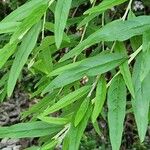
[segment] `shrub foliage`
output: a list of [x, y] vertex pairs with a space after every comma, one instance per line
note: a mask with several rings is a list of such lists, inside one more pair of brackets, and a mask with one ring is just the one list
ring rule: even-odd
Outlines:
[[30, 121], [18, 124], [8, 127], [0, 127], [0, 138], [8, 137], [10, 138], [39, 137], [41, 145], [40, 149], [45, 150], [52, 149], [61, 145], [63, 150], [78, 150], [80, 145], [80, 141], [89, 122], [93, 124], [97, 132], [99, 131], [97, 124], [101, 116], [108, 121], [109, 133], [111, 144], [113, 150], [119, 150], [121, 144], [124, 127], [125, 116], [129, 113], [133, 113], [135, 118], [140, 141], [144, 142], [149, 120], [150, 86], [149, 82], [150, 72], [150, 16], [143, 14], [136, 14], [132, 9], [132, 0], [73, 0], [31, 0], [20, 6], [4, 18], [0, 23], [0, 28], [1, 40], [5, 37], [5, 41], [0, 50], [0, 62], [1, 76], [0, 85], [1, 89], [0, 96], [2, 102], [6, 96], [10, 97], [13, 93], [16, 84], [22, 80], [24, 76], [24, 71], [34, 79], [33, 83], [34, 89], [32, 88], [31, 98], [38, 98], [39, 102], [34, 105], [22, 114], [22, 119], [30, 117]]

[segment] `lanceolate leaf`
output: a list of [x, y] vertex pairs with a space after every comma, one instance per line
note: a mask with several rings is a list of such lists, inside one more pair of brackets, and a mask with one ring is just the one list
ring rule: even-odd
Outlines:
[[115, 6], [125, 2], [126, 1], [128, 0], [103, 0], [99, 5], [92, 8], [91, 8], [85, 12], [85, 14], [90, 13], [90, 14], [93, 13], [100, 13]]
[[[120, 65], [120, 69], [121, 73], [123, 76], [125, 82], [132, 96], [135, 97], [135, 95], [133, 85], [131, 74], [129, 69], [128, 60], [125, 61], [125, 62]], [[116, 53], [117, 52], [121, 53], [120, 54], [120, 55], [127, 56], [126, 49], [123, 43], [121, 42], [117, 42], [115, 46]]]
[[63, 150], [77, 150], [79, 149], [80, 141], [82, 137], [84, 131], [86, 127], [90, 116], [92, 111], [92, 107], [90, 106], [85, 115], [83, 119], [77, 127], [74, 127], [74, 125], [72, 122], [71, 127], [66, 137], [65, 138], [63, 145]]
[[34, 9], [38, 9], [36, 8], [40, 6], [43, 4], [47, 4], [49, 0], [31, 0], [31, 1], [26, 3], [23, 5], [19, 7], [14, 11], [11, 13], [1, 21], [4, 23], [5, 22], [9, 22], [7, 23], [14, 21], [21, 21], [31, 14], [32, 13]]
[[150, 70], [150, 30], [146, 31], [143, 35], [143, 43], [142, 47], [143, 45], [142, 58], [141, 73], [140, 72], [141, 76], [141, 81], [143, 81], [145, 77], [149, 74]]
[[50, 76], [56, 76], [60, 74], [69, 69], [72, 69], [76, 67], [80, 64], [81, 64], [82, 61], [78, 61], [80, 62], [72, 63], [71, 63], [62, 67], [58, 68], [54, 70], [50, 73]]
[[39, 149], [38, 148], [34, 150], [49, 150], [54, 149], [54, 148], [58, 143], [58, 141], [56, 140], [54, 140], [50, 142], [49, 143], [44, 145]]
[[10, 126], [11, 127], [0, 127], [0, 138], [17, 138], [34, 137], [40, 137], [56, 133], [62, 129], [62, 126], [58, 125], [53, 125], [46, 123], [45, 123], [41, 121], [36, 121], [38, 122], [22, 123], [18, 124]]
[[65, 27], [67, 22], [67, 17], [68, 19], [69, 12], [71, 5], [72, 0], [58, 0], [56, 5], [55, 12], [55, 38], [56, 46], [59, 48], [61, 44], [63, 37]]
[[41, 116], [39, 117], [38, 117], [41, 121], [51, 124], [61, 125], [66, 124], [70, 121], [69, 118], [64, 118], [50, 117], [45, 117]]
[[41, 58], [43, 66], [44, 64], [45, 69], [45, 73], [49, 74], [52, 70], [53, 68], [52, 60], [51, 55], [50, 49], [51, 48], [47, 47], [44, 49], [43, 50], [41, 53]]
[[104, 102], [106, 98], [106, 90], [107, 92], [106, 82], [105, 78], [102, 76], [101, 76], [97, 86], [96, 93], [95, 101], [94, 105], [94, 109], [92, 115], [92, 122], [94, 123], [96, 120], [101, 111], [104, 104]]
[[92, 20], [92, 19], [106, 11], [106, 10], [111, 8], [115, 6], [125, 2], [126, 1], [128, 0], [103, 0], [99, 5], [92, 8], [91, 8], [84, 13], [85, 14], [90, 14], [87, 16], [79, 23], [78, 28], [79, 28], [84, 25], [88, 22]]
[[17, 42], [12, 44], [9, 43], [5, 45], [1, 50], [0, 48], [0, 70], [9, 58], [15, 51], [17, 46]]
[[22, 42], [20, 47], [19, 47], [15, 57], [15, 59], [11, 68], [9, 77], [7, 90], [8, 96], [12, 96], [11, 95], [15, 86], [17, 80], [23, 67], [25, 64], [28, 58], [28, 57], [32, 51], [36, 44], [39, 33], [41, 29], [41, 22], [37, 24], [27, 33], [27, 34], [24, 38]]
[[20, 24], [20, 22], [7, 22], [5, 23], [1, 22], [0, 25], [0, 34], [7, 33], [11, 33], [15, 31]]
[[150, 17], [148, 16], [141, 16], [137, 17], [130, 19], [126, 21], [118, 20], [112, 21], [114, 22], [109, 23], [94, 33], [92, 34], [86, 39], [82, 42], [78, 44], [75, 48], [70, 51], [68, 52], [70, 53], [65, 54], [60, 61], [64, 61], [74, 56], [78, 55], [85, 49], [89, 47], [94, 44], [98, 43], [101, 41], [123, 41], [128, 39], [136, 35], [142, 35], [144, 31], [148, 30], [150, 27]]
[[112, 148], [112, 150], [119, 150], [120, 148], [122, 138], [123, 126], [125, 116], [126, 102], [126, 89], [124, 81], [121, 75], [117, 75], [112, 82], [108, 91], [108, 116], [109, 132]]
[[113, 53], [103, 52], [98, 55], [93, 57], [91, 57], [81, 61], [81, 63], [77, 62], [79, 64], [75, 68], [73, 64], [70, 69], [65, 71], [57, 77], [44, 89], [43, 93], [45, 93], [54, 89], [65, 86], [66, 85], [71, 83], [80, 79], [84, 76], [93, 76], [104, 73], [116, 67], [126, 60], [127, 59], [119, 54], [115, 53]]
[[149, 78], [150, 74], [148, 74], [142, 82], [140, 79], [140, 71], [142, 60], [142, 55], [138, 55], [140, 56], [136, 59], [136, 62], [134, 67], [133, 76], [133, 80], [135, 91], [135, 99], [132, 100], [132, 102], [135, 118], [137, 124], [138, 132], [140, 139], [141, 142], [145, 141], [144, 140], [147, 129], [148, 123], [149, 106], [150, 100], [150, 89]]
[[76, 114], [74, 123], [75, 127], [81, 122], [84, 116], [85, 115], [88, 108], [90, 102], [90, 98], [86, 98], [81, 104]]
[[14, 34], [12, 36], [10, 40], [10, 43], [12, 43], [16, 41], [17, 40], [21, 40], [27, 32], [34, 24], [38, 23], [41, 18], [46, 10], [48, 6], [47, 5], [46, 3], [45, 5], [41, 5], [36, 9], [26, 18], [25, 18]]
[[65, 107], [79, 99], [83, 96], [89, 91], [90, 87], [91, 86], [85, 86], [71, 93], [59, 100], [59, 101], [49, 108], [46, 109], [42, 115], [42, 116], [49, 115], [47, 114], [52, 113], [61, 109]]

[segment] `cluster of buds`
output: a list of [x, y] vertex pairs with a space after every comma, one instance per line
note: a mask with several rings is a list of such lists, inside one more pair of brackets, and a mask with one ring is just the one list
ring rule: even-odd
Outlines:
[[133, 8], [134, 11], [143, 10], [144, 8], [144, 6], [142, 2], [140, 1], [134, 1]]
[[82, 81], [80, 81], [82, 85], [85, 85], [89, 80], [87, 76], [85, 76], [80, 80]]

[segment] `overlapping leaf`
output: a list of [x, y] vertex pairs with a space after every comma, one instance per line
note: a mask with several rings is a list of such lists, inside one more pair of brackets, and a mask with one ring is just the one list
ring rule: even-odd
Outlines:
[[38, 0], [34, 1], [36, 0], [31, 0], [31, 1], [26, 3], [23, 5], [19, 7], [14, 11], [11, 13], [6, 17], [2, 20], [2, 24], [3, 23], [9, 22], [7, 23], [14, 21], [14, 22], [21, 21], [31, 14], [32, 12], [40, 6], [44, 4], [44, 5], [48, 3], [49, 0]]
[[10, 43], [12, 43], [16, 41], [17, 40], [21, 40], [30, 28], [37, 23], [38, 23], [41, 18], [46, 10], [48, 6], [46, 5], [48, 4], [42, 4], [44, 5], [40, 5], [34, 10], [33, 11], [28, 17], [23, 20], [23, 21], [17, 29], [12, 36], [10, 40]]
[[[120, 69], [121, 73], [123, 76], [125, 82], [132, 96], [135, 97], [135, 95], [133, 85], [132, 79], [128, 63], [128, 61], [125, 61], [124, 63], [120, 65]], [[123, 43], [121, 42], [117, 42], [115, 46], [115, 50], [121, 54], [119, 55], [126, 55], [127, 57], [126, 49]]]
[[81, 104], [76, 114], [74, 123], [75, 127], [81, 122], [84, 117], [84, 115], [85, 115], [87, 110], [89, 106], [90, 100], [89, 98], [86, 98]]
[[58, 125], [53, 125], [46, 123], [45, 123], [41, 121], [36, 121], [38, 122], [22, 123], [18, 124], [8, 127], [0, 127], [0, 138], [17, 138], [34, 137], [40, 137], [56, 133], [62, 129], [62, 126]]
[[67, 22], [67, 17], [68, 19], [69, 12], [71, 5], [72, 0], [58, 0], [56, 5], [55, 12], [55, 38], [56, 46], [59, 48], [61, 44], [63, 37], [65, 27]]
[[0, 34], [7, 33], [11, 33], [15, 31], [20, 24], [20, 22], [5, 22], [7, 23], [3, 22], [5, 23], [1, 22], [0, 25]]
[[14, 43], [12, 44], [9, 43], [7, 44], [1, 49], [0, 50], [0, 70], [9, 58], [15, 51], [17, 46], [17, 43]]
[[109, 132], [112, 148], [112, 150], [119, 150], [120, 148], [122, 138], [123, 128], [124, 121], [126, 110], [125, 111], [126, 107], [126, 89], [124, 81], [121, 75], [117, 75], [113, 80], [108, 91], [108, 116]]
[[72, 122], [71, 127], [67, 135], [64, 140], [63, 146], [63, 150], [77, 150], [79, 149], [80, 141], [82, 137], [84, 131], [86, 127], [90, 116], [92, 111], [92, 107], [90, 107], [86, 113], [83, 119], [77, 127], [74, 127], [73, 123]]
[[71, 67], [74, 67], [69, 69], [64, 72], [57, 77], [47, 86], [43, 92], [44, 93], [51, 91], [54, 89], [65, 86], [66, 85], [71, 83], [80, 79], [84, 76], [93, 76], [104, 73], [116, 67], [126, 60], [126, 57], [124, 57], [121, 55], [117, 53], [113, 53], [103, 52], [102, 53], [96, 56], [92, 57], [86, 59], [81, 61], [80, 64], [78, 61], [78, 66], [75, 67], [73, 64]]
[[115, 6], [125, 2], [126, 1], [128, 0], [103, 0], [100, 4], [94, 7], [87, 10], [84, 14], [90, 14], [87, 16], [79, 23], [78, 28], [79, 28], [84, 25], [88, 22], [92, 20], [92, 19], [106, 11], [106, 10], [111, 8]]
[[89, 91], [90, 87], [91, 86], [85, 86], [81, 88], [80, 88], [77, 90], [71, 93], [59, 100], [59, 101], [49, 108], [46, 109], [42, 115], [42, 116], [49, 115], [47, 114], [52, 113], [61, 109], [65, 107], [79, 99], [83, 96]]
[[106, 98], [107, 87], [106, 86], [106, 81], [104, 77], [102, 76], [101, 76], [98, 83], [96, 91], [96, 95], [94, 105], [94, 109], [92, 113], [92, 122], [94, 123], [96, 120], [98, 116], [102, 110], [104, 103], [104, 102]]
[[23, 40], [16, 54], [15, 59], [11, 68], [9, 77], [7, 90], [8, 96], [12, 96], [11, 95], [15, 86], [17, 80], [23, 67], [25, 64], [28, 58], [28, 57], [32, 51], [36, 44], [39, 33], [41, 29], [41, 22], [39, 23], [32, 28], [26, 35]]
[[118, 20], [113, 21], [110, 23], [109, 23], [94, 33], [92, 34], [86, 39], [81, 43], [80, 43], [73, 49], [68, 53], [64, 55], [60, 61], [64, 61], [74, 56], [76, 56], [80, 54], [83, 50], [89, 47], [94, 44], [98, 43], [101, 41], [124, 41], [134, 36], [138, 35], [142, 35], [144, 31], [148, 30], [150, 27], [150, 17], [148, 16], [140, 16], [138, 17], [137, 17], [130, 19], [126, 21]]
[[136, 60], [135, 66], [134, 67], [133, 76], [133, 80], [135, 91], [135, 99], [132, 99], [132, 103], [134, 112], [135, 118], [137, 125], [139, 135], [140, 139], [141, 142], [145, 141], [144, 140], [147, 129], [148, 123], [149, 106], [150, 100], [150, 94], [149, 73], [142, 82], [140, 79], [140, 71], [142, 60], [142, 55], [140, 55]]
[[92, 8], [86, 11], [85, 14], [90, 13], [95, 13], [99, 12], [100, 13], [115, 6], [125, 2], [126, 1], [128, 0], [103, 0], [105, 1], [101, 1], [103, 2], [99, 4], [99, 5]]
[[141, 71], [140, 75], [141, 73], [141, 81], [143, 81], [145, 77], [149, 74], [150, 70], [150, 30], [149, 30], [145, 32], [144, 31], [143, 38], [143, 43], [142, 48], [143, 46], [142, 57]]

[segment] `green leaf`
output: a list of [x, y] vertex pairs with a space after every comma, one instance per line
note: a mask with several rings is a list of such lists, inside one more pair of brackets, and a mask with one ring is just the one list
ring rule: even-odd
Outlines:
[[67, 22], [67, 17], [68, 19], [69, 12], [71, 5], [72, 0], [58, 0], [56, 5], [55, 12], [55, 28], [54, 26], [55, 30], [55, 40], [57, 48], [59, 48], [61, 44], [63, 37], [65, 27]]
[[30, 147], [23, 150], [40, 150], [41, 148], [37, 146], [32, 146]]
[[2, 68], [5, 63], [6, 63], [9, 58], [15, 51], [17, 46], [17, 42], [12, 44], [9, 43], [5, 45], [1, 50], [0, 48], [0, 70]]
[[96, 13], [92, 14], [91, 14], [85, 17], [79, 24], [77, 28], [79, 29], [83, 26], [85, 25], [97, 16], [100, 14], [98, 13], [94, 14]]
[[28, 116], [32, 114], [34, 114], [34, 116], [36, 116], [43, 112], [47, 107], [48, 106], [52, 104], [53, 104], [53, 100], [55, 99], [56, 92], [53, 92], [53, 93], [46, 96], [37, 103], [31, 107], [26, 111], [25, 110], [22, 114], [22, 119], [23, 119]]
[[126, 1], [128, 0], [105, 0], [103, 1], [98, 5], [94, 7], [87, 10], [84, 14], [90, 14], [87, 16], [79, 23], [78, 28], [82, 27], [84, 25], [90, 21], [97, 16], [101, 14], [107, 10], [108, 9], [110, 9], [115, 6], [125, 2]]
[[99, 126], [99, 122], [96, 120], [93, 124], [94, 129], [96, 133], [100, 136], [103, 136]]
[[40, 137], [56, 133], [62, 129], [62, 126], [58, 125], [52, 125], [39, 121], [35, 122], [25, 123], [18, 123], [20, 124], [13, 125], [9, 127], [0, 127], [0, 138], [18, 138], [35, 137]]
[[11, 95], [13, 91], [18, 77], [19, 77], [20, 73], [28, 58], [28, 57], [32, 51], [36, 44], [39, 33], [41, 29], [41, 22], [37, 24], [32, 28], [31, 29], [26, 35], [23, 40], [16, 54], [15, 59], [11, 68], [9, 77], [8, 81], [7, 92], [8, 96], [12, 96]]
[[63, 150], [77, 150], [79, 149], [80, 141], [82, 137], [83, 134], [88, 122], [90, 116], [92, 111], [92, 107], [89, 107], [89, 108], [86, 113], [83, 119], [77, 127], [74, 126], [72, 122], [71, 127], [69, 131], [64, 140], [63, 146]]
[[[123, 76], [125, 82], [132, 96], [135, 97], [134, 89], [131, 75], [128, 63], [128, 60], [126, 61], [125, 62], [121, 64], [119, 68], [120, 68], [120, 71]], [[115, 51], [120, 53], [120, 55], [127, 56], [126, 48], [125, 47], [123, 43], [121, 42], [117, 42], [114, 49], [117, 50]]]
[[123, 130], [123, 125], [125, 116], [126, 108], [126, 89], [124, 81], [121, 75], [117, 75], [113, 80], [108, 91], [108, 116], [109, 132], [112, 148], [112, 150], [119, 150], [120, 148], [122, 136]]
[[55, 76], [60, 74], [69, 69], [72, 69], [76, 67], [80, 64], [81, 64], [82, 61], [78, 61], [80, 62], [72, 63], [71, 63], [67, 65], [60, 67], [52, 71], [49, 75], [50, 76]]
[[47, 114], [52, 113], [61, 109], [69, 105], [79, 99], [83, 96], [89, 91], [90, 87], [91, 86], [85, 86], [83, 87], [82, 87], [71, 93], [61, 99], [56, 103], [52, 106], [46, 109], [42, 115], [42, 116], [49, 115]]
[[148, 116], [149, 112], [150, 94], [150, 93], [149, 75], [150, 75], [149, 73], [142, 82], [140, 79], [140, 70], [142, 62], [142, 55], [139, 55], [136, 60], [136, 61], [133, 72], [133, 82], [135, 90], [135, 99], [132, 99], [132, 104], [134, 113], [137, 126], [138, 130], [139, 138], [140, 136], [140, 141], [143, 142], [144, 140], [148, 125]]
[[45, 69], [45, 73], [48, 74], [52, 71], [53, 67], [52, 59], [51, 55], [51, 51], [49, 47], [48, 47], [44, 49], [42, 49], [44, 50], [40, 53], [43, 66]]
[[[38, 0], [34, 1], [36, 0], [31, 0], [31, 1], [26, 3], [23, 5], [19, 7], [15, 10], [2, 20], [3, 24], [5, 22], [12, 22], [13, 19], [14, 23], [16, 21], [21, 21], [31, 14], [32, 12], [40, 6], [44, 4], [47, 4], [49, 0]], [[32, 16], [31, 18], [33, 19]]]
[[50, 150], [55, 147], [58, 143], [58, 141], [56, 140], [51, 141], [50, 143], [46, 144], [43, 145], [41, 149], [40, 147], [40, 150]]
[[94, 109], [92, 113], [92, 122], [94, 123], [101, 112], [106, 98], [106, 90], [107, 92], [106, 82], [105, 78], [102, 76], [101, 76], [98, 82], [97, 88], [96, 90], [96, 94], [94, 106]]
[[110, 23], [109, 23], [89, 36], [89, 37], [80, 43], [73, 49], [63, 56], [60, 60], [60, 62], [64, 61], [75, 56], [77, 56], [85, 49], [89, 47], [94, 44], [98, 43], [101, 41], [124, 41], [134, 36], [138, 35], [142, 35], [144, 31], [147, 31], [150, 27], [150, 17], [148, 16], [141, 16], [137, 17], [130, 19], [126, 21], [118, 20], [113, 21]]
[[45, 5], [41, 5], [37, 8], [26, 18], [25, 18], [16, 31], [12, 36], [10, 40], [10, 43], [12, 43], [16, 41], [17, 40], [21, 40], [24, 36], [29, 30], [32, 26], [39, 22], [39, 21], [45, 12], [48, 6], [47, 5], [46, 3]]
[[[75, 68], [75, 64], [71, 66], [72, 68], [65, 71], [54, 79], [44, 90], [43, 93], [45, 93], [64, 86], [80, 79], [85, 76], [93, 76], [104, 73], [116, 67], [126, 60], [126, 58], [117, 53], [108, 53], [106, 50], [98, 55], [85, 59], [80, 62], [75, 62], [78, 64]], [[68, 66], [67, 68], [69, 68]], [[61, 68], [60, 70], [62, 70]]]
[[69, 119], [67, 118], [61, 118], [51, 117], [47, 117], [39, 116], [38, 118], [42, 121], [50, 124], [63, 125], [68, 123], [69, 121]]
[[0, 34], [7, 33], [11, 33], [15, 31], [19, 26], [21, 23], [19, 22], [5, 22], [7, 23], [3, 22], [5, 23], [1, 22], [0, 23]]
[[149, 74], [150, 70], [150, 30], [149, 30], [145, 32], [144, 31], [143, 38], [143, 46], [142, 44], [143, 49], [142, 54], [142, 60], [141, 71], [140, 75], [141, 73], [141, 81], [143, 81], [145, 77]]
[[125, 2], [126, 1], [128, 0], [103, 0], [100, 4], [92, 8], [88, 9], [85, 13], [86, 14], [91, 13], [89, 14], [96, 13], [101, 13], [108, 9], [109, 9], [115, 6]]
[[75, 127], [80, 123], [85, 115], [87, 110], [89, 106], [90, 100], [90, 98], [86, 98], [81, 104], [78, 110], [77, 111], [74, 122]]

